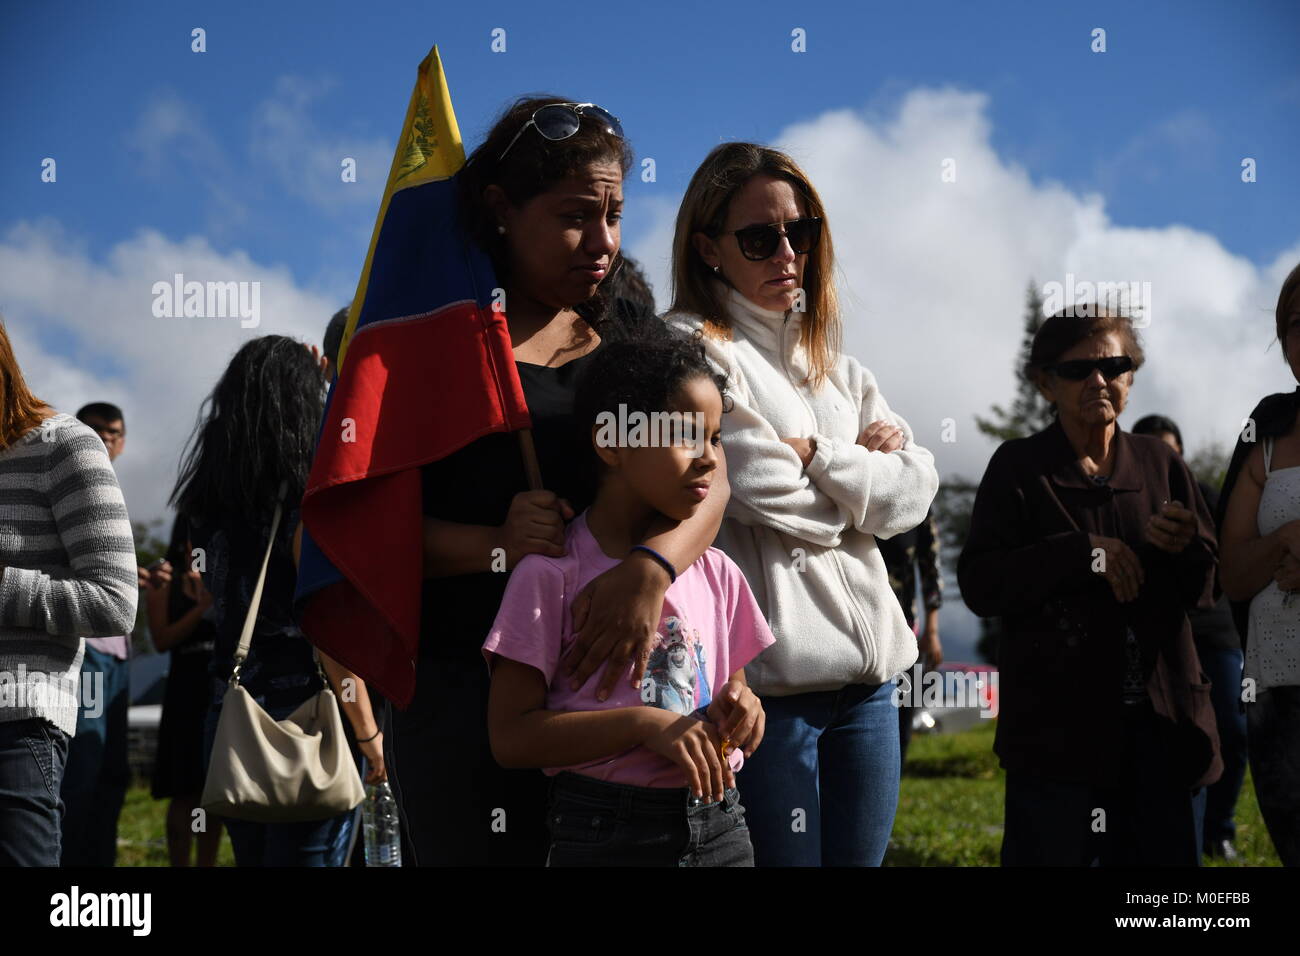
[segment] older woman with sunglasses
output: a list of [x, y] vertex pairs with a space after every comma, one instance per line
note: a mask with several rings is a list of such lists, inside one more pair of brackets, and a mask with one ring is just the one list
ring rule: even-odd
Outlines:
[[694, 175], [679, 212], [674, 247], [674, 304], [669, 323], [702, 333], [708, 356], [728, 376], [733, 407], [723, 418], [723, 442], [732, 475], [732, 499], [716, 543], [742, 567], [777, 638], [745, 671], [750, 684], [762, 699], [766, 720], [763, 748], [740, 773], [756, 865], [880, 865], [886, 849], [898, 800], [899, 739], [893, 680], [917, 660], [917, 642], [893, 593], [876, 542], [922, 523], [939, 484], [932, 455], [914, 442], [911, 430], [887, 405], [870, 371], [839, 350], [841, 322], [833, 284], [834, 255], [826, 216], [816, 190], [792, 159], [775, 150], [747, 143], [727, 143], [714, 149]]
[[1047, 318], [1036, 335], [1025, 371], [1056, 411], [1056, 421], [1035, 435], [1006, 442], [994, 453], [979, 488], [957, 574], [963, 597], [975, 614], [1003, 618], [999, 642], [1000, 714], [994, 746], [1007, 773], [1002, 865], [1199, 865], [1204, 789], [1222, 770], [1209, 683], [1201, 671], [1186, 610], [1211, 604], [1216, 554], [1212, 517], [1184, 460], [1161, 439], [1125, 432], [1117, 424], [1143, 353], [1130, 319], [1090, 307], [1077, 307]]

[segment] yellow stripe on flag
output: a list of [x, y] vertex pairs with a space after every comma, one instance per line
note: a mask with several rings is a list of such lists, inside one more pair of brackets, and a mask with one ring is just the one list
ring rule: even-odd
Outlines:
[[347, 349], [355, 329], [368, 286], [374, 252], [393, 195], [400, 190], [451, 177], [465, 164], [464, 148], [436, 44], [419, 66], [398, 144], [392, 163], [364, 265], [352, 304], [338, 356], [338, 368], [342, 369]]

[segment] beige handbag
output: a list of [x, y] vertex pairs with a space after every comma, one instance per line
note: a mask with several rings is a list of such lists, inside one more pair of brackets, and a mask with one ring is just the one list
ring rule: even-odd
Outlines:
[[323, 820], [354, 809], [365, 797], [360, 777], [346, 741], [339, 706], [314, 652], [323, 688], [284, 720], [274, 721], [239, 683], [239, 672], [249, 651], [268, 566], [281, 517], [287, 483], [282, 486], [271, 528], [270, 540], [234, 658], [235, 663], [221, 709], [201, 802], [205, 811], [221, 817], [265, 823]]

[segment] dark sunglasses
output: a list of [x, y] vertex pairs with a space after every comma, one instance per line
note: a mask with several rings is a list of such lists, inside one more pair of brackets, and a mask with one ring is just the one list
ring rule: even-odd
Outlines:
[[609, 112], [592, 103], [548, 104], [535, 111], [530, 118], [519, 130], [498, 159], [502, 161], [525, 130], [532, 126], [548, 141], [561, 141], [574, 135], [580, 127], [583, 115], [593, 117], [604, 125], [606, 131], [623, 140], [624, 134], [620, 121]]
[[751, 261], [760, 261], [771, 257], [778, 249], [783, 235], [788, 238], [793, 252], [797, 254], [807, 254], [817, 247], [821, 233], [822, 219], [813, 217], [784, 222], [784, 232], [775, 224], [749, 226], [730, 233], [735, 236], [742, 254]]
[[1133, 369], [1133, 359], [1129, 356], [1123, 355], [1096, 359], [1082, 359], [1063, 361], [1047, 367], [1049, 371], [1064, 379], [1075, 381], [1082, 381], [1088, 378], [1094, 370], [1100, 370], [1107, 382]]

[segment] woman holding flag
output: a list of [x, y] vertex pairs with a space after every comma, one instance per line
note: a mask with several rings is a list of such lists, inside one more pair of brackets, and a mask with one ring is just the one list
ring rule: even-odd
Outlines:
[[[600, 343], [632, 332], [607, 312], [599, 285], [618, 264], [623, 176], [631, 164], [631, 153], [616, 119], [599, 108], [547, 98], [520, 100], [505, 113], [469, 160], [460, 187], [469, 236], [488, 251], [505, 294], [505, 311], [516, 365], [532, 422], [544, 490], [530, 491], [517, 437], [503, 433], [489, 435], [423, 469], [426, 555], [420, 658], [414, 702], [395, 718], [390, 761], [417, 863], [543, 865], [549, 843], [544, 821], [547, 780], [536, 770], [502, 770], [491, 757], [485, 725], [489, 677], [479, 650], [499, 607], [510, 569], [527, 553], [563, 554], [564, 523], [591, 504], [596, 480], [571, 413], [576, 381]], [[667, 590], [678, 568], [688, 567], [710, 545], [720, 523], [725, 496], [687, 522], [662, 522], [645, 541], [650, 551], [636, 550], [590, 589], [581, 636], [567, 663], [578, 687], [604, 666], [597, 693], [607, 694], [635, 658], [634, 683], [639, 684]]]
[[[657, 322], [619, 318], [601, 293], [602, 282], [618, 268], [623, 179], [633, 160], [618, 120], [599, 106], [551, 97], [520, 98], [499, 118], [480, 147], [464, 163], [436, 50], [423, 63], [351, 320], [304, 507], [303, 563], [299, 586], [305, 632], [330, 655], [398, 705], [385, 740], [385, 763], [404, 821], [403, 863], [418, 865], [544, 865], [550, 841], [544, 821], [548, 782], [539, 770], [502, 770], [491, 756], [486, 723], [489, 676], [480, 649], [497, 613], [511, 568], [527, 553], [563, 554], [564, 523], [590, 504], [596, 488], [587, 443], [573, 419], [575, 383], [593, 352], [609, 339], [656, 334]], [[708, 502], [687, 521], [659, 521], [621, 563], [592, 582], [573, 607], [578, 639], [565, 662], [577, 687], [591, 679], [605, 696], [619, 679], [639, 684], [675, 570], [691, 565], [713, 542], [728, 495], [721, 467]], [[413, 522], [421, 527], [422, 568], [408, 565]], [[428, 222], [459, 221], [453, 236], [429, 229]], [[353, 441], [332, 439], [355, 421]]]

